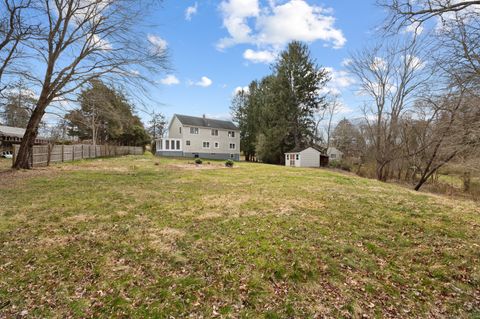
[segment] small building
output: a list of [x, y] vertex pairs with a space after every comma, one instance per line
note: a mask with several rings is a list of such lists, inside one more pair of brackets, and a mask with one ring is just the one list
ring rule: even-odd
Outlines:
[[156, 140], [156, 155], [161, 156], [186, 157], [209, 159], [230, 159], [238, 161], [240, 158], [240, 132], [237, 126], [230, 121], [206, 118], [205, 116], [201, 117], [174, 114], [168, 128], [167, 137]]
[[285, 153], [285, 165], [292, 167], [324, 167], [328, 165], [329, 158], [325, 153], [324, 148], [315, 145], [304, 149], [296, 148], [289, 152]]
[[329, 156], [330, 161], [341, 161], [343, 158], [343, 152], [334, 147], [328, 147], [327, 151], [327, 155]]
[[[22, 140], [26, 130], [23, 128], [13, 127], [0, 125], [0, 151], [13, 151], [13, 144], [20, 144]], [[37, 137], [35, 141], [35, 145], [48, 144], [48, 139], [41, 137]]]

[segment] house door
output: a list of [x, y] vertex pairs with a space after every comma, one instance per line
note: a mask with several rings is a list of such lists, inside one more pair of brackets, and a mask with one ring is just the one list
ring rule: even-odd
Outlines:
[[292, 155], [291, 153], [290, 158], [290, 166], [294, 167], [295, 165], [295, 155]]

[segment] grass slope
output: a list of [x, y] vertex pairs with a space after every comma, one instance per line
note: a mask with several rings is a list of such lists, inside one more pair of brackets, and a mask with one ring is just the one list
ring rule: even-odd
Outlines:
[[160, 159], [149, 156], [131, 157], [86, 161], [56, 166], [29, 176], [30, 172], [19, 172], [12, 184], [0, 187], [0, 317], [10, 317], [20, 314], [32, 317], [160, 318], [183, 317], [265, 318], [354, 317], [480, 317], [480, 211], [474, 203], [415, 193], [397, 186], [323, 170], [301, 169], [243, 163], [232, 169], [221, 168], [222, 163], [203, 164], [206, 169], [197, 169], [185, 161]]

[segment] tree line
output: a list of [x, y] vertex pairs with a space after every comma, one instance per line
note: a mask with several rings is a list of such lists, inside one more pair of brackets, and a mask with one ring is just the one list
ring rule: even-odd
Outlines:
[[[241, 141], [246, 160], [260, 160], [267, 163], [283, 164], [285, 152], [314, 143], [336, 147], [344, 153], [345, 159], [360, 172], [381, 181], [397, 180], [409, 182], [417, 191], [430, 179], [435, 178], [440, 170], [450, 163], [461, 163], [467, 180], [472, 171], [479, 172], [480, 120], [480, 18], [474, 1], [398, 1], [378, 1], [389, 13], [377, 40], [350, 55], [346, 68], [355, 83], [354, 88], [362, 115], [332, 123], [339, 99], [322, 94], [330, 75], [312, 61], [306, 44], [292, 42], [272, 67], [273, 73], [258, 81], [251, 82], [247, 90], [240, 90], [232, 100], [232, 113], [241, 130]], [[319, 128], [320, 122], [326, 122], [326, 129], [323, 133]]]

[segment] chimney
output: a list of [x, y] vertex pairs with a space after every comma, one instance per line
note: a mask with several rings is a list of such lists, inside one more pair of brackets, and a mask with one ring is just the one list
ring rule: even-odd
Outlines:
[[206, 117], [204, 113], [203, 115], [203, 119], [207, 118]]

